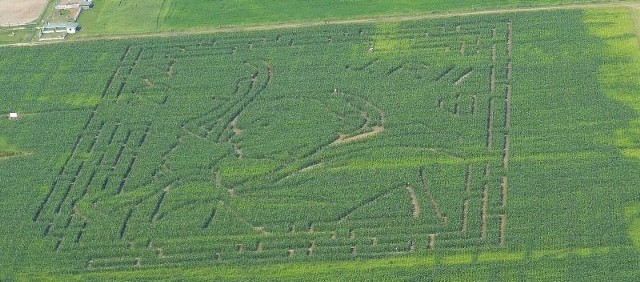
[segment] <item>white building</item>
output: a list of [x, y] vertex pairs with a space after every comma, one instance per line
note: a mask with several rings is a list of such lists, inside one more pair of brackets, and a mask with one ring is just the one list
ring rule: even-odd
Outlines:
[[64, 10], [77, 8], [84, 9], [88, 9], [92, 7], [93, 5], [93, 0], [61, 0], [53, 7], [57, 10]]
[[43, 26], [42, 30], [42, 34], [43, 33], [66, 32], [72, 34], [72, 33], [76, 33], [78, 29], [78, 23], [72, 22], [48, 22]]

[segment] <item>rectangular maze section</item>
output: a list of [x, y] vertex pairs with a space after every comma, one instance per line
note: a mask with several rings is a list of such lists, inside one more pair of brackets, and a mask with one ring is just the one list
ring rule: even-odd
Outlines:
[[[87, 258], [84, 267], [88, 270], [216, 263], [230, 261], [368, 257], [422, 251], [508, 246], [506, 206], [508, 200], [512, 82], [512, 22], [505, 16], [498, 20], [413, 22], [318, 27], [313, 30], [281, 30], [234, 35], [207, 35], [186, 39], [154, 39], [127, 46], [106, 81], [99, 103], [92, 109], [67, 158], [32, 217], [51, 241], [53, 252], [71, 252]], [[139, 112], [142, 107], [154, 108], [153, 114]]]

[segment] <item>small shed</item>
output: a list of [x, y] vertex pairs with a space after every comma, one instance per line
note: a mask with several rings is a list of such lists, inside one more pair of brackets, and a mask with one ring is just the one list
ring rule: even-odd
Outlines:
[[14, 120], [18, 118], [18, 113], [14, 112], [10, 112], [12, 113], [9, 113], [9, 118], [10, 120]]
[[78, 23], [74, 22], [48, 22], [43, 26], [42, 30], [42, 34], [43, 33], [66, 32], [72, 34], [72, 33], [76, 33], [78, 29]]

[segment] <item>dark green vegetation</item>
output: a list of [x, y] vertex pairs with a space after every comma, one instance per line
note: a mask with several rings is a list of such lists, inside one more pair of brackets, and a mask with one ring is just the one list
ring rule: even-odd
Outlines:
[[[423, 279], [574, 280], [597, 279], [631, 280], [638, 275], [638, 251], [630, 234], [637, 240], [638, 160], [620, 150], [620, 135], [638, 115], [630, 106], [614, 100], [605, 76], [626, 70], [607, 67], [627, 56], [611, 50], [611, 43], [589, 27], [631, 25], [577, 10], [477, 16], [423, 21], [286, 29], [260, 32], [94, 42], [2, 49], [0, 83], [1, 111], [22, 113], [19, 120], [0, 120], [0, 149], [28, 153], [0, 160], [0, 212], [6, 231], [0, 233], [2, 278], [121, 279], [135, 276], [242, 280], [269, 277], [276, 279]], [[626, 138], [625, 150], [638, 145]], [[613, 15], [625, 15], [626, 10], [614, 10]]]
[[96, 0], [94, 9], [84, 13], [80, 20], [81, 26], [87, 26], [86, 30], [76, 36], [82, 37], [120, 34], [143, 33], [166, 31], [208, 29], [233, 25], [258, 25], [288, 22], [335, 20], [357, 17], [386, 16], [397, 14], [433, 13], [437, 14], [455, 11], [475, 11], [487, 9], [529, 7], [553, 4], [588, 3], [609, 2], [612, 1], [574, 0], [501, 0], [479, 1], [468, 0], [458, 1], [424, 0], [420, 1], [408, 0], [385, 1], [381, 0], [372, 1], [358, 0], [341, 1], [331, 0], [306, 1], [300, 0], [283, 1], [277, 0], [221, 1], [209, 0], [201, 1], [151, 0]]

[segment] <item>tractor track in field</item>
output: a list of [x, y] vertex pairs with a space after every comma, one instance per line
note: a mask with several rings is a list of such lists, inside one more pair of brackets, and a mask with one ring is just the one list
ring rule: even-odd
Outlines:
[[[326, 21], [322, 19], [294, 22], [254, 25], [235, 26], [231, 25], [223, 25], [209, 28], [195, 27], [194, 30], [174, 31], [164, 31], [134, 34], [80, 37], [61, 41], [49, 41], [7, 44], [1, 46], [26, 46], [48, 44], [59, 44], [67, 42], [104, 40], [113, 40], [152, 37], [166, 37], [190, 35], [234, 32], [300, 28], [317, 26], [332, 25], [373, 23], [382, 22], [395, 22], [428, 19], [436, 19], [467, 16], [497, 14], [556, 10], [571, 9], [625, 7], [640, 10], [640, 3], [635, 3], [595, 3], [542, 5], [535, 7], [500, 8], [496, 9], [478, 10], [464, 10], [453, 12], [431, 11], [408, 14], [397, 14], [389, 15], [356, 17], [348, 19], [341, 19]], [[640, 23], [637, 28], [640, 30]]]

